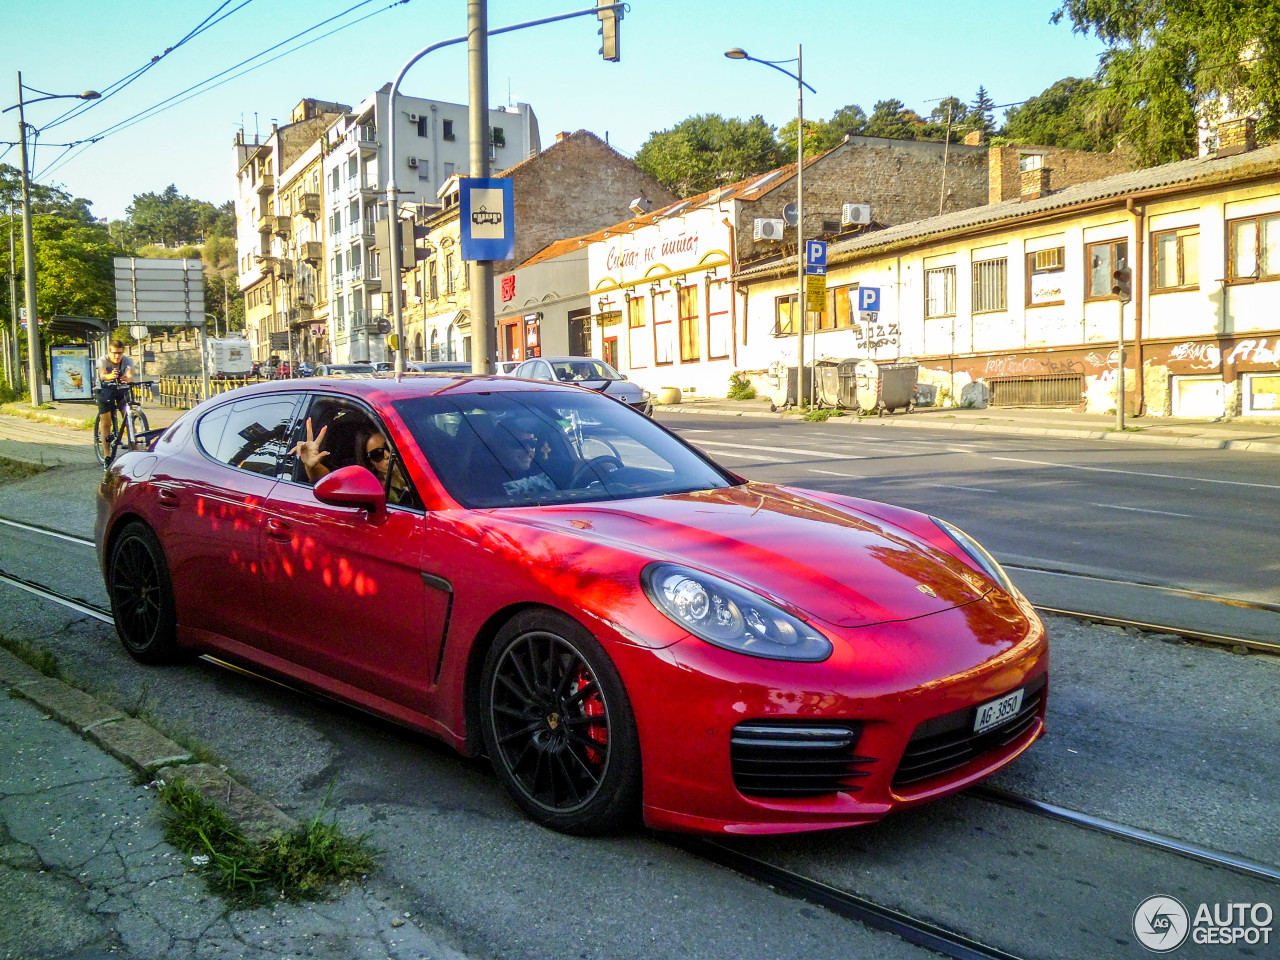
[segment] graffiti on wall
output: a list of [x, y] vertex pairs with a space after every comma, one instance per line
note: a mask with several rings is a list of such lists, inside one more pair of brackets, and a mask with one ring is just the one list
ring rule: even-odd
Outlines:
[[1183, 361], [1190, 369], [1199, 370], [1217, 370], [1221, 361], [1221, 352], [1217, 345], [1213, 344], [1192, 342], [1184, 342], [1170, 349], [1169, 356], [1171, 361]]
[[1267, 337], [1260, 340], [1249, 339], [1240, 341], [1232, 350], [1227, 359], [1227, 363], [1233, 365], [1241, 362], [1262, 365], [1268, 364], [1280, 367], [1280, 343], [1273, 347], [1269, 347]]
[[857, 348], [861, 350], [874, 350], [888, 345], [898, 346], [900, 342], [900, 327], [898, 323], [880, 323], [878, 312], [863, 312], [858, 315], [859, 319], [851, 325]]
[[1103, 371], [1115, 368], [1117, 351], [1105, 355], [1092, 351], [1082, 359], [1050, 357], [995, 357], [987, 359], [983, 373], [984, 377], [1050, 376], [1084, 375], [1090, 371]]

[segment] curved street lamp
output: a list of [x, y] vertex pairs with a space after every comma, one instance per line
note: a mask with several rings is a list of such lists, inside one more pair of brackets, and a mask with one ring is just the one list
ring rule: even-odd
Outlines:
[[[772, 61], [752, 57], [742, 48], [731, 48], [724, 53], [727, 58], [738, 60], [746, 60], [770, 66], [797, 82], [798, 103], [797, 108], [797, 220], [796, 224], [797, 276], [797, 300], [793, 318], [797, 324], [797, 407], [803, 401], [804, 343], [806, 310], [805, 305], [805, 269], [803, 215], [803, 167], [804, 159], [803, 136], [803, 93], [806, 88], [816, 95], [816, 90], [802, 80], [802, 44], [797, 44], [797, 56], [794, 60]], [[781, 65], [792, 62], [797, 63], [797, 70], [794, 74]], [[815, 386], [811, 375], [810, 382], [811, 402], [814, 395]]]
[[[47, 100], [69, 98], [87, 100], [97, 99], [101, 95], [92, 89], [79, 94], [53, 94], [23, 85], [20, 70], [17, 75], [18, 103], [0, 112], [17, 109], [19, 126], [23, 225], [24, 281], [28, 331], [28, 372], [31, 405], [38, 408], [42, 402], [40, 340], [36, 302], [35, 263], [32, 233], [27, 144], [27, 128], [24, 117], [24, 105]], [[25, 89], [42, 95], [24, 102], [23, 95]]]

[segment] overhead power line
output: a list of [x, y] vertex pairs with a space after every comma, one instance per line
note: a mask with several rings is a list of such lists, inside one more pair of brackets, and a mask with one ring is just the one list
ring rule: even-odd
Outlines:
[[46, 130], [78, 118], [88, 111], [97, 107], [130, 85], [168, 56], [194, 38], [254, 1], [245, 0], [226, 14], [218, 15], [234, 0], [224, 0], [210, 15], [178, 41], [161, 53], [150, 58], [146, 63], [117, 80], [101, 91], [101, 96], [95, 100], [77, 103], [41, 128]]
[[[266, 60], [262, 58], [294, 41], [345, 17], [376, 0], [361, 0], [340, 13], [319, 22], [189, 87], [94, 134], [80, 151], [70, 156], [62, 156], [40, 171], [38, 178], [47, 176], [78, 157], [91, 145], [170, 109], [319, 41], [358, 24], [372, 17], [409, 2], [409, 0], [394, 0], [388, 5], [337, 27]], [[232, 72], [253, 63], [237, 74]]]

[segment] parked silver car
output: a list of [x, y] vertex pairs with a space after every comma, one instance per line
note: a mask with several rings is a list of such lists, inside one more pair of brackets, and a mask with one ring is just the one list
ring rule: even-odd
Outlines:
[[630, 381], [606, 362], [592, 357], [565, 356], [532, 358], [521, 363], [510, 375], [515, 377], [575, 384], [597, 390], [623, 402], [647, 415], [652, 415], [652, 395], [649, 391]]

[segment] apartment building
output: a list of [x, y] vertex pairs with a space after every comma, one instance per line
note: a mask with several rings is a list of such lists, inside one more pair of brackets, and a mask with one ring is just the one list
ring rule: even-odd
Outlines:
[[[469, 112], [467, 105], [397, 95], [395, 117], [390, 116], [390, 84], [330, 124], [324, 134], [322, 181], [329, 300], [328, 335], [333, 362], [390, 360], [386, 342], [391, 310], [384, 302], [382, 268], [375, 244], [377, 220], [385, 219], [385, 192], [390, 171], [394, 169], [399, 202], [411, 213], [425, 204], [434, 209], [447, 182], [470, 169]], [[528, 103], [489, 110], [491, 172], [495, 176], [538, 152], [540, 144], [537, 120]], [[389, 124], [395, 123], [395, 158], [390, 157]]]

